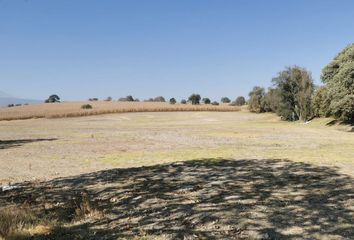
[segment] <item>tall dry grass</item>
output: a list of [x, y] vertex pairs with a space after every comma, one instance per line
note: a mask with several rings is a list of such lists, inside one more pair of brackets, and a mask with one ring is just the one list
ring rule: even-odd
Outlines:
[[[99, 101], [95, 102], [74, 102], [52, 103], [23, 106], [8, 108], [0, 108], [0, 120], [16, 120], [36, 118], [58, 118], [77, 117], [94, 115], [116, 113], [139, 112], [162, 112], [185, 111], [218, 111], [223, 112], [240, 111], [240, 107], [230, 106], [224, 103], [218, 106], [210, 105], [201, 105], [179, 104], [172, 105], [172, 104], [160, 102], [114, 102]], [[88, 104], [92, 105], [93, 109], [81, 109], [82, 104]]]

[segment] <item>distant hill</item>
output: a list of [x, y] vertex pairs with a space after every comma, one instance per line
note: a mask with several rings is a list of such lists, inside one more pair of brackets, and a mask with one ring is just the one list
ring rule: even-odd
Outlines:
[[44, 101], [29, 99], [25, 99], [14, 97], [4, 92], [0, 91], [0, 107], [4, 107], [10, 104], [26, 104], [24, 103], [32, 104], [41, 103]]

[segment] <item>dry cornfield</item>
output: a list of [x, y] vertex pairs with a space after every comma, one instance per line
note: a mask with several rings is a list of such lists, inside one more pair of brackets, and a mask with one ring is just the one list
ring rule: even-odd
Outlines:
[[[117, 102], [95, 101], [93, 102], [69, 102], [55, 103], [31, 105], [8, 108], [0, 108], [0, 120], [16, 120], [36, 118], [56, 118], [77, 117], [95, 115], [115, 113], [136, 112], [163, 112], [186, 111], [212, 111], [227, 112], [240, 111], [240, 107], [231, 106], [226, 104], [216, 105], [203, 105], [177, 104], [173, 105], [168, 103], [160, 102]], [[80, 109], [83, 104], [88, 104], [92, 105], [92, 109]]]

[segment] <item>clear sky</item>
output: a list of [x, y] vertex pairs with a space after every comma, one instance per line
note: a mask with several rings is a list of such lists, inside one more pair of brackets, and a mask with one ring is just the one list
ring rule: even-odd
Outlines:
[[354, 0], [298, 0], [294, 1], [276, 0], [95, 0], [0, 0], [0, 90], [16, 96], [26, 98], [43, 99], [54, 92], [66, 100], [75, 100], [93, 97], [103, 98], [109, 96], [116, 98], [130, 94], [141, 99], [159, 95], [181, 99], [194, 92], [218, 100], [224, 95], [234, 99], [237, 95], [246, 95], [254, 85], [269, 86], [272, 77], [286, 66], [299, 65], [312, 71], [315, 82], [319, 83], [321, 69], [343, 48], [354, 41]]

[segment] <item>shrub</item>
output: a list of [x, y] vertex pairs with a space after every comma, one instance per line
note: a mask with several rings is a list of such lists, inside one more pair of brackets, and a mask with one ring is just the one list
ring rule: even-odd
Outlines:
[[135, 97], [134, 102], [140, 102], [140, 101], [137, 97], [136, 99]]
[[192, 94], [188, 99], [193, 105], [197, 105], [200, 104], [201, 96], [198, 94]]
[[49, 95], [48, 99], [45, 100], [45, 103], [51, 103], [60, 102], [60, 97], [58, 95], [54, 94], [50, 96]]
[[204, 104], [210, 104], [211, 102], [212, 101], [208, 98], [203, 98], [202, 101]]
[[156, 97], [154, 98], [154, 102], [165, 102], [165, 98], [161, 96]]
[[236, 106], [242, 106], [246, 104], [246, 101], [244, 97], [242, 96], [240, 96], [236, 98], [235, 102], [234, 102]]
[[112, 101], [112, 97], [108, 96], [110, 97], [106, 97], [108, 98], [104, 100], [106, 101]]
[[98, 101], [98, 98], [90, 98], [89, 101]]
[[14, 107], [16, 105], [12, 104], [8, 104], [9, 109], [10, 107]]
[[15, 106], [22, 106], [22, 104], [15, 104]]
[[88, 104], [85, 104], [81, 106], [81, 109], [92, 109], [92, 105]]
[[174, 98], [172, 98], [169, 100], [170, 104], [176, 104], [176, 99]]
[[221, 100], [222, 103], [229, 103], [232, 101], [227, 97], [222, 97]]
[[214, 101], [210, 104], [213, 105], [218, 105], [220, 104], [216, 101]]
[[188, 102], [184, 99], [182, 99], [181, 102], [181, 104], [186, 104]]

